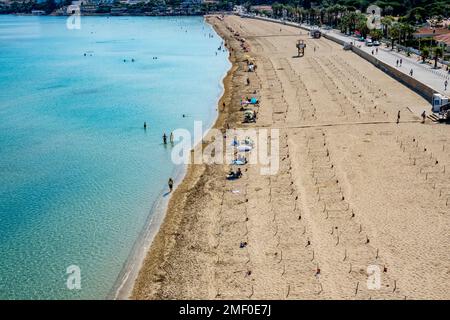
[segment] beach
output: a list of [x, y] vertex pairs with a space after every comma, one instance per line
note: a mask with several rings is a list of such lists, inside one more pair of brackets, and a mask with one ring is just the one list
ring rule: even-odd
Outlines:
[[[279, 129], [279, 170], [273, 175], [261, 175], [261, 165], [242, 166], [243, 177], [232, 182], [225, 179], [230, 165], [189, 164], [185, 178], [172, 195], [163, 223], [149, 250], [134, 286], [131, 299], [449, 299], [450, 273], [450, 190], [448, 144], [450, 127], [422, 121], [411, 109], [422, 108], [429, 113], [430, 103], [355, 54], [324, 38], [311, 39], [305, 30], [278, 24], [233, 16], [208, 16], [207, 20], [226, 42], [233, 66], [224, 80], [224, 94], [218, 104], [219, 114], [214, 127]], [[242, 124], [241, 100], [256, 91], [261, 100], [256, 123]], [[305, 56], [297, 57], [296, 42], [301, 38], [306, 44]], [[255, 59], [256, 72], [247, 72], [248, 55]], [[249, 50], [242, 51], [242, 38]]]

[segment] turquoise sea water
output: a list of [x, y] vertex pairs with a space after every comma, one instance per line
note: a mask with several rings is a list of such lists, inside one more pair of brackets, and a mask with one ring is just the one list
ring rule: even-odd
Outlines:
[[[210, 126], [216, 117], [216, 102], [222, 91], [221, 79], [230, 66], [225, 52], [215, 53], [222, 41], [215, 33], [213, 38], [208, 37], [212, 30], [201, 17], [169, 18], [129, 17], [81, 17], [81, 30], [67, 30], [64, 17], [34, 17], [0, 16], [0, 299], [105, 298], [110, 292], [139, 234], [143, 230], [152, 206], [166, 187], [167, 178], [177, 170], [170, 160], [170, 147], [162, 146], [161, 135], [177, 128], [193, 130], [193, 120], [203, 120], [205, 128]], [[77, 264], [81, 271], [81, 290], [68, 290], [66, 286], [66, 267]], [[143, 130], [143, 121], [148, 123], [147, 131]]]

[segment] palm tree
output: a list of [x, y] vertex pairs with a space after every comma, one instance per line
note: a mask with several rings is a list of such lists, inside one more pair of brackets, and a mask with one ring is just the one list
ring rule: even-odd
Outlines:
[[393, 25], [394, 19], [392, 16], [386, 16], [382, 18], [381, 19], [381, 23], [383, 27], [384, 35], [386, 38], [388, 35], [389, 28]]
[[333, 19], [332, 20], [332, 25], [333, 27], [337, 27], [339, 24], [341, 19], [346, 11], [346, 7], [345, 7], [341, 5], [337, 4], [333, 6], [332, 5], [331, 10]]
[[391, 39], [391, 50], [393, 50], [394, 49], [395, 39], [399, 39], [401, 34], [401, 27], [399, 23], [393, 23], [389, 31], [389, 36]]
[[367, 25], [367, 19], [365, 15], [361, 14], [357, 14], [356, 16], [355, 23], [355, 28], [360, 32], [362, 37], [365, 38], [369, 32], [370, 31]]
[[437, 46], [433, 48], [434, 58], [435, 61], [434, 68], [437, 68], [438, 59], [443, 56], [443, 51], [442, 47], [438, 46]]
[[307, 14], [306, 10], [302, 7], [301, 6], [298, 10], [299, 17], [299, 21], [300, 23], [304, 23], [305, 22], [305, 18], [307, 15]]
[[391, 6], [389, 5], [385, 7], [384, 10], [383, 9], [385, 15], [390, 16], [393, 14], [394, 8]]
[[408, 23], [401, 23], [400, 26], [403, 40], [404, 40], [405, 43], [407, 39], [411, 39], [412, 38], [412, 34], [415, 32], [416, 28], [412, 25]]
[[272, 8], [274, 17], [278, 17], [281, 16], [283, 7], [283, 5], [277, 2], [276, 2], [272, 4]]
[[430, 54], [430, 49], [428, 47], [424, 47], [423, 49], [422, 47], [421, 54], [422, 61], [424, 64], [426, 60]]

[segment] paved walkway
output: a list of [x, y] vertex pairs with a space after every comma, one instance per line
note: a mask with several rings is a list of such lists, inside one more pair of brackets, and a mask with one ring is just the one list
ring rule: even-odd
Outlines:
[[[394, 51], [383, 47], [379, 47], [379, 53], [374, 55], [378, 59], [383, 62], [392, 66], [396, 66], [396, 61], [402, 59], [402, 66], [397, 68], [408, 76], [412, 68], [413, 71], [413, 77], [417, 80], [427, 85], [436, 91], [447, 96], [450, 96], [450, 74], [444, 69], [434, 69], [432, 64], [422, 63], [421, 58], [419, 61], [417, 56], [408, 57], [394, 50]], [[335, 30], [321, 31], [332, 37], [343, 40], [347, 42], [354, 41], [355, 44], [360, 44], [362, 50], [370, 54], [377, 47], [368, 47], [362, 42], [358, 42], [352, 37], [346, 36]], [[446, 91], [444, 84], [447, 79], [449, 85]]]

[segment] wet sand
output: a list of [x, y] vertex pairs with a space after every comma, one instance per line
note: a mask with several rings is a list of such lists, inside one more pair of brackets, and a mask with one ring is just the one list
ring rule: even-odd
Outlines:
[[[268, 22], [229, 16], [222, 21], [213, 16], [208, 19], [232, 50], [233, 67], [224, 81], [225, 93], [219, 104], [220, 115], [215, 127], [280, 128], [280, 169], [276, 175], [260, 175], [260, 165], [245, 165], [243, 178], [232, 182], [225, 179], [229, 165], [190, 165], [185, 179], [172, 196], [165, 220], [151, 247], [134, 287], [132, 298], [143, 299], [450, 299], [450, 184], [448, 146], [450, 127], [429, 122], [421, 124], [419, 118], [408, 110], [413, 106], [429, 111], [429, 103], [358, 56], [325, 39], [310, 39], [305, 31]], [[239, 101], [256, 90], [261, 98], [257, 124], [242, 124]], [[245, 38], [258, 67], [254, 73], [246, 72], [245, 53], [241, 50], [240, 43], [227, 27], [231, 28]], [[367, 284], [372, 267], [380, 270], [381, 288], [371, 290]], [[298, 39], [304, 39], [307, 45], [305, 56], [297, 58], [295, 44]], [[400, 124], [396, 123], [398, 110], [401, 115]], [[249, 243], [244, 249], [238, 245], [242, 242]]]

